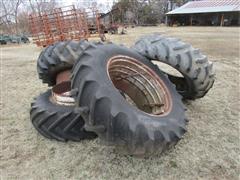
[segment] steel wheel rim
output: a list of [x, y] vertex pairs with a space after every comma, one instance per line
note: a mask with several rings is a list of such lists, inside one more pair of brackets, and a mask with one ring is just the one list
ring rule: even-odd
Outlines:
[[108, 75], [115, 88], [121, 92], [128, 95], [134, 103], [138, 109], [150, 115], [157, 116], [163, 116], [167, 114], [171, 111], [172, 105], [172, 99], [169, 91], [164, 81], [150, 68], [141, 62], [133, 58], [128, 56], [119, 55], [113, 57], [108, 61], [107, 68]]

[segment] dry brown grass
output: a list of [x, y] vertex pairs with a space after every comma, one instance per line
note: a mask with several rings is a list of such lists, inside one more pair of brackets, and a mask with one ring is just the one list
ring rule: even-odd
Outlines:
[[108, 36], [114, 43], [120, 43], [130, 46], [140, 35], [158, 32], [170, 36], [174, 36], [190, 43], [204, 52], [214, 64], [216, 71], [216, 80], [212, 89], [204, 98], [194, 101], [187, 102], [187, 113], [189, 120], [188, 131], [185, 136], [174, 149], [161, 156], [145, 159], [141, 159], [117, 154], [114, 150], [100, 144], [99, 140], [63, 143], [46, 139], [36, 132], [29, 119], [29, 110], [32, 99], [40, 93], [46, 91], [47, 87], [38, 80], [36, 69], [36, 61], [41, 49], [32, 44], [28, 45], [1, 47], [1, 102], [0, 106], [1, 136], [1, 143], [0, 166], [2, 179], [155, 179], [194, 179], [198, 178], [207, 179], [238, 179], [239, 175], [239, 72], [239, 28], [201, 27], [178, 27], [174, 28], [160, 27], [130, 28], [127, 35], [114, 35]]

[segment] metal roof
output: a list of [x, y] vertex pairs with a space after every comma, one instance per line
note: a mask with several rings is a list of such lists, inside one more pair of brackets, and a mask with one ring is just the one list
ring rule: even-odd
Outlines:
[[222, 12], [229, 12], [240, 11], [240, 1], [238, 0], [204, 0], [200, 1], [195, 1], [189, 2], [178, 8], [166, 13], [167, 15], [180, 14], [186, 14], [203, 13]]

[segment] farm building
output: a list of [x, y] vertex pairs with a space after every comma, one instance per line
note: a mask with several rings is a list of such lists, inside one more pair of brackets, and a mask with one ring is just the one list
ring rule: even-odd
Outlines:
[[115, 12], [119, 9], [114, 9], [110, 11], [109, 12], [100, 14], [100, 23], [105, 24], [110, 24], [114, 22], [114, 16]]
[[[120, 9], [118, 8], [116, 8], [104, 14], [101, 14], [100, 17], [100, 22], [103, 24], [107, 24], [118, 23], [122, 20], [123, 23], [127, 24], [136, 23], [135, 21], [135, 17], [133, 12], [129, 10], [125, 11], [126, 12], [120, 11]], [[118, 20], [116, 23], [116, 18], [117, 16], [119, 18]], [[119, 17], [119, 16], [121, 17], [120, 19]]]
[[239, 26], [240, 24], [240, 1], [238, 0], [202, 0], [200, 1], [195, 1], [189, 2], [180, 7], [169, 12], [166, 15], [168, 25], [190, 25], [213, 26]]

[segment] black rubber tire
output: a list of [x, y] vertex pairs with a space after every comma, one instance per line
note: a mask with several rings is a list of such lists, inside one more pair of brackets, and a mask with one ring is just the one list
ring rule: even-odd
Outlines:
[[[95, 131], [103, 141], [110, 145], [115, 145], [133, 155], [148, 155], [157, 152], [161, 152], [177, 142], [183, 135], [186, 131], [186, 127], [185, 108], [181, 101], [181, 97], [177, 92], [173, 84], [168, 80], [167, 76], [160, 72], [160, 70], [145, 58], [132, 50], [112, 44], [98, 45], [97, 47], [94, 43], [89, 43], [89, 46], [74, 66], [72, 74], [72, 93], [76, 100], [76, 112], [78, 108], [80, 112], [85, 112], [84, 116], [86, 130]], [[111, 57], [116, 55], [125, 55], [137, 59], [154, 70], [164, 82], [169, 89], [173, 103], [172, 110], [168, 115], [160, 117], [152, 116], [130, 105], [113, 85], [107, 73], [107, 63]]]
[[48, 46], [45, 50], [43, 50], [38, 59], [37, 64], [37, 71], [40, 79], [42, 79], [42, 82], [48, 84], [48, 86], [54, 86], [56, 83], [56, 78], [57, 74], [68, 69], [71, 70], [73, 65], [78, 58], [83, 52], [86, 47], [85, 46], [85, 42], [88, 42], [84, 40], [76, 41], [72, 40], [70, 41], [58, 42], [53, 45]]
[[168, 74], [170, 80], [175, 84], [178, 91], [183, 97], [185, 99], [194, 99], [203, 97], [209, 90], [213, 86], [215, 73], [214, 74], [213, 66], [212, 62], [208, 61], [207, 57], [200, 52], [199, 49], [195, 49], [190, 45], [183, 42], [177, 39], [164, 37], [160, 35], [155, 34], [151, 35], [145, 36], [139, 39], [132, 48], [142, 55], [146, 57], [151, 60], [156, 60], [167, 64], [174, 68], [181, 73], [184, 77], [178, 77]]
[[44, 93], [38, 96], [31, 105], [30, 116], [32, 123], [38, 132], [42, 134], [45, 138], [54, 139], [60, 141], [66, 141], [70, 140], [75, 141], [79, 141], [85, 139], [92, 139], [98, 136], [94, 132], [87, 132], [84, 128], [84, 121], [79, 114], [75, 113], [73, 106], [66, 106], [54, 104], [50, 99], [51, 95], [51, 90], [49, 90]]

